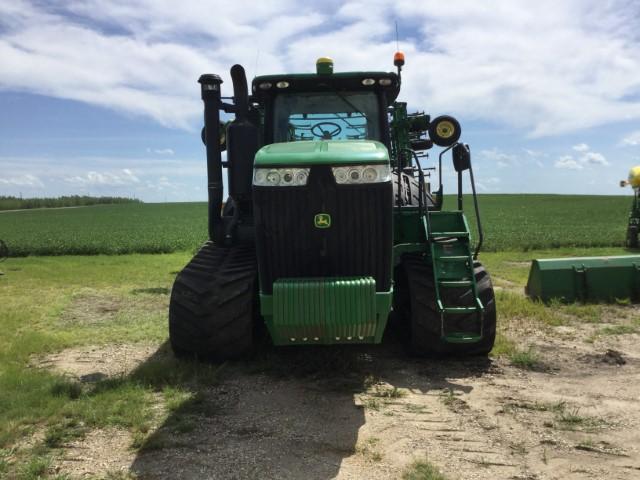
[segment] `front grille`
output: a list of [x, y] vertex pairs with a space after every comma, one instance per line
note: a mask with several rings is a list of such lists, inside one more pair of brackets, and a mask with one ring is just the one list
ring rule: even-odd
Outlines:
[[[392, 241], [392, 212], [393, 196], [391, 183], [351, 185], [336, 185], [329, 166], [314, 166], [311, 170], [308, 184], [304, 187], [254, 187], [254, 208], [261, 291], [266, 294], [271, 294], [274, 280], [285, 278], [316, 277], [371, 276], [376, 280], [376, 291], [389, 291], [391, 285]], [[331, 227], [322, 229], [314, 226], [314, 216], [319, 213], [328, 213], [331, 217]]]

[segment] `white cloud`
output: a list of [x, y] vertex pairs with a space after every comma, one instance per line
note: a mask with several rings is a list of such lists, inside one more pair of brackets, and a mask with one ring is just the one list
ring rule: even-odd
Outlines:
[[640, 145], [640, 130], [632, 132], [622, 139], [622, 144], [624, 145], [635, 146]]
[[600, 153], [592, 151], [588, 145], [583, 142], [572, 147], [574, 151], [578, 152], [579, 155], [577, 159], [570, 155], [566, 155], [559, 158], [555, 163], [555, 168], [578, 169], [582, 169], [586, 166], [592, 165], [601, 166], [611, 166], [610, 162], [606, 159], [604, 155]]
[[175, 154], [174, 150], [170, 148], [156, 149], [147, 148], [147, 153], [153, 153], [159, 155], [173, 155]]
[[16, 186], [35, 187], [40, 188], [44, 187], [44, 184], [38, 177], [31, 174], [25, 174], [12, 177], [4, 178], [0, 178], [0, 184], [10, 186]]
[[403, 96], [412, 107], [469, 118], [495, 121], [528, 130], [533, 136], [554, 135], [618, 121], [640, 119], [640, 49], [635, 20], [640, 14], [638, 2], [585, 0], [519, 2], [496, 0], [490, 7], [474, 0], [462, 0], [444, 5], [436, 0], [417, 2], [406, 0], [355, 0], [339, 6], [333, 2], [305, 4], [302, 14], [294, 0], [259, 2], [240, 0], [232, 2], [183, 0], [178, 7], [171, 1], [87, 0], [78, 2], [13, 0], [0, 5], [0, 89], [21, 90], [104, 106], [119, 111], [147, 116], [170, 127], [191, 128], [202, 114], [196, 78], [205, 71], [223, 75], [225, 94], [231, 94], [228, 69], [233, 63], [243, 63], [250, 74], [290, 71], [312, 72], [315, 57], [329, 54], [336, 59], [336, 71], [391, 69], [391, 55], [395, 48], [393, 18], [398, 18], [407, 64], [403, 73]]
[[508, 154], [497, 149], [496, 147], [492, 149], [488, 149], [480, 151], [480, 155], [483, 161], [488, 161], [493, 162], [500, 168], [506, 168], [512, 166], [517, 160], [516, 155]]
[[115, 172], [101, 172], [91, 171], [83, 175], [77, 175], [65, 177], [64, 181], [73, 184], [83, 185], [104, 186], [116, 187], [136, 184], [140, 182], [139, 178], [129, 169], [122, 169], [121, 171]]
[[568, 155], [560, 157], [555, 163], [554, 166], [561, 169], [568, 169], [579, 170], [583, 169], [583, 165]]
[[610, 164], [602, 154], [595, 152], [590, 151], [585, 153], [585, 155], [581, 158], [581, 162], [598, 165], [609, 166]]
[[544, 152], [532, 150], [531, 149], [523, 148], [523, 150], [527, 156], [537, 167], [541, 168], [545, 168], [545, 165], [541, 159], [548, 157], [548, 154]]
[[589, 147], [588, 145], [584, 143], [580, 143], [580, 144], [575, 145], [571, 148], [574, 148], [572, 149], [578, 152], [585, 152], [589, 151]]
[[[206, 186], [206, 162], [201, 158], [152, 157], [132, 158], [82, 156], [78, 157], [65, 155], [58, 157], [22, 157], [0, 156], [0, 164], [4, 170], [13, 172], [11, 177], [0, 177], [0, 192], [5, 195], [42, 196], [53, 196], [78, 194], [99, 195], [117, 195], [140, 198], [145, 201], [190, 200], [206, 200], [206, 188], [198, 189], [198, 185]], [[38, 171], [37, 177], [28, 173]]]

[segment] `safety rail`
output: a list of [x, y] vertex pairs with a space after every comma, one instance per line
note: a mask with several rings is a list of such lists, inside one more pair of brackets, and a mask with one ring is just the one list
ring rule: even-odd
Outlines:
[[[477, 259], [478, 254], [483, 244], [484, 238], [478, 203], [473, 168], [470, 161], [468, 167], [469, 173], [476, 220], [476, 224], [478, 231], [478, 241], [474, 250], [473, 259]], [[462, 170], [457, 171], [457, 182], [458, 186], [457, 199], [457, 204], [459, 212], [463, 210], [463, 201]], [[439, 155], [439, 168], [441, 171], [442, 163], [442, 157], [444, 154], [458, 145], [464, 145], [458, 142], [442, 150]]]

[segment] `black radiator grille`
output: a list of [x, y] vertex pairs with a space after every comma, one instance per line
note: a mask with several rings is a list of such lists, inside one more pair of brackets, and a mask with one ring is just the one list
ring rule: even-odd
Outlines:
[[[254, 208], [261, 288], [264, 293], [271, 293], [273, 282], [279, 278], [343, 276], [372, 276], [376, 281], [376, 290], [389, 291], [391, 282], [392, 244], [392, 183], [359, 185], [336, 185], [329, 167], [317, 166], [312, 168], [307, 187], [254, 187]], [[331, 227], [323, 229], [314, 227], [314, 215], [325, 212], [331, 216]]]

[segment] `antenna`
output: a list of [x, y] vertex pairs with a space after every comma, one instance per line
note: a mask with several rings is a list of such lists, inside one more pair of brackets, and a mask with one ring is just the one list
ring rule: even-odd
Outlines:
[[258, 76], [259, 57], [260, 53], [260, 49], [258, 48], [256, 52], [255, 64], [254, 71], [254, 78]]
[[402, 67], [405, 62], [405, 58], [403, 53], [399, 49], [398, 23], [396, 19], [395, 23], [396, 31], [396, 43], [397, 49], [394, 55], [394, 64], [397, 68], [397, 73], [399, 81], [401, 83], [401, 73]]
[[395, 24], [396, 38], [396, 51], [399, 51], [399, 43], [398, 26], [398, 22], [399, 21], [395, 20]]

